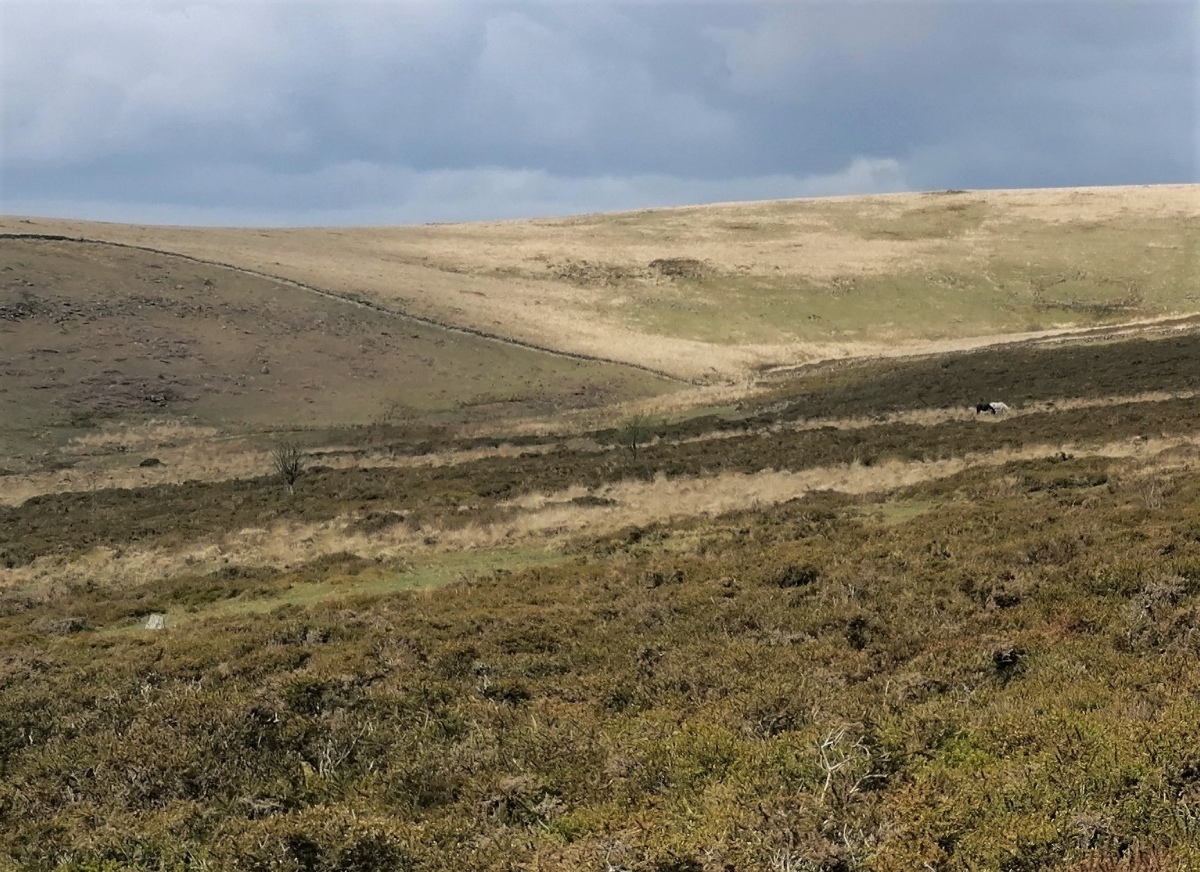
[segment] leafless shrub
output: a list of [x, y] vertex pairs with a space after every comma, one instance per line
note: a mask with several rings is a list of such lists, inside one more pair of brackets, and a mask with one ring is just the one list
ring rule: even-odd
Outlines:
[[825, 778], [819, 794], [818, 802], [824, 804], [827, 797], [831, 797], [837, 806], [843, 806], [853, 796], [869, 788], [872, 781], [884, 780], [887, 776], [878, 771], [880, 760], [876, 759], [878, 752], [863, 738], [851, 739], [849, 726], [842, 725], [829, 731], [816, 744], [817, 765]]
[[290, 441], [281, 443], [272, 452], [272, 467], [288, 489], [289, 494], [295, 494], [295, 484], [303, 471], [303, 454], [296, 444]]
[[618, 432], [620, 444], [630, 451], [632, 458], [636, 461], [638, 454], [638, 449], [648, 443], [652, 437], [655, 423], [651, 417], [643, 414], [637, 414], [626, 420], [620, 427]]
[[1162, 508], [1164, 500], [1163, 487], [1162, 483], [1153, 477], [1144, 481], [1139, 489], [1142, 500], [1147, 509], [1152, 510], [1156, 510]]

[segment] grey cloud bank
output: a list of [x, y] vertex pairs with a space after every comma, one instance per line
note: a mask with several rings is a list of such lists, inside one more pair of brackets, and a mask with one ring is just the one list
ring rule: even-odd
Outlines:
[[162, 223], [241, 224], [353, 224], [492, 219], [706, 202], [921, 189], [1158, 183], [1197, 181], [1197, 6], [1191, 2], [924, 0], [790, 4], [641, 2], [450, 3], [82, 2], [0, 0], [0, 211], [15, 213]]

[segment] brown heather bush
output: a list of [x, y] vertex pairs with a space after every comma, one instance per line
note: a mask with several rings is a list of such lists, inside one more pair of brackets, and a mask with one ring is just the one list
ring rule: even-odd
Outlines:
[[[866, 497], [820, 492], [767, 508], [634, 526], [577, 540], [558, 564], [468, 574], [442, 589], [390, 593], [348, 583], [403, 571], [346, 552], [291, 569], [243, 566], [101, 585], [71, 578], [0, 588], [0, 867], [35, 870], [618, 870], [967, 870], [1117, 872], [1200, 868], [1200, 477], [1182, 461], [1147, 500], [1154, 459], [1089, 457], [1075, 449], [974, 469]], [[568, 450], [548, 457], [493, 457], [445, 468], [309, 470], [291, 500], [253, 480], [42, 497], [0, 511], [1, 559], [14, 565], [105, 544], [182, 543], [279, 519], [398, 518], [433, 537], [445, 524], [510, 518], [512, 497], [656, 476], [801, 468], [865, 458], [922, 460], [984, 450], [1194, 430], [1195, 401], [1170, 401], [1000, 419], [740, 435], [704, 442], [663, 439], [637, 452]], [[138, 619], [155, 610], [188, 617], [161, 633], [141, 630]]]
[[[0, 856], [26, 869], [506, 869], [522, 863], [548, 869], [865, 869], [1146, 870], [1200, 863], [1200, 677], [1192, 641], [1200, 578], [1200, 482], [1182, 476], [1166, 504], [1153, 513], [1098, 484], [1088, 509], [1072, 504], [1090, 461], [1014, 465], [1021, 487], [1009, 497], [974, 500], [987, 478], [977, 471], [891, 496], [923, 509], [890, 523], [874, 501], [821, 494], [768, 510], [658, 527], [653, 543], [626, 533], [564, 565], [473, 578], [433, 594], [411, 593], [240, 615], [230, 610], [160, 634], [119, 628], [134, 615], [173, 597], [202, 606], [218, 595], [192, 581], [150, 601], [137, 591], [94, 591], [36, 601], [0, 620]], [[248, 579], [229, 572], [204, 584], [229, 586], [225, 604], [246, 598]], [[319, 580], [320, 567], [257, 582], [276, 588]], [[998, 668], [997, 652], [1020, 651], [1017, 669]], [[689, 554], [670, 548], [686, 534]]]

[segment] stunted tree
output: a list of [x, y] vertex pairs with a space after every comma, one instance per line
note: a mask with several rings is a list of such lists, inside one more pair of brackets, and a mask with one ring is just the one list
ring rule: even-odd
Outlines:
[[648, 443], [653, 436], [654, 422], [649, 416], [642, 414], [636, 414], [621, 424], [618, 430], [619, 442], [631, 452], [632, 458], [636, 461], [639, 448]]
[[301, 474], [303, 467], [303, 454], [295, 443], [288, 441], [280, 444], [272, 451], [272, 461], [275, 472], [287, 487], [289, 494], [294, 494], [295, 484]]

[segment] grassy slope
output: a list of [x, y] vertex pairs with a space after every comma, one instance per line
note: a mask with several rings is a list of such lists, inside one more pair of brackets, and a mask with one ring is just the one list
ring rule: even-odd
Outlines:
[[103, 418], [184, 415], [197, 423], [231, 427], [312, 427], [366, 423], [393, 415], [437, 421], [503, 418], [620, 401], [667, 390], [671, 382], [621, 366], [565, 358], [445, 330], [327, 298], [277, 282], [172, 257], [101, 245], [42, 241], [0, 240], [0, 332], [0, 457], [58, 442]]
[[[309, 470], [290, 500], [273, 482], [255, 478], [45, 495], [0, 511], [0, 864], [33, 869], [639, 869], [991, 869], [1069, 872], [1200, 868], [1198, 611], [1200, 607], [1200, 487], [1195, 471], [1197, 337], [1187, 335], [829, 366], [783, 375], [737, 407], [659, 426], [663, 440], [630, 458], [605, 431], [542, 455], [484, 457], [446, 467]], [[1052, 277], [952, 311], [964, 334], [992, 329], [992, 318], [1128, 318], [1130, 294], [1091, 282], [1100, 269], [1138, 281], [1140, 315], [1186, 306], [1190, 226], [1150, 193], [1027, 193], [753, 205], [487, 226], [278, 233], [111, 228], [104, 231], [256, 264], [393, 302], [396, 277], [430, 279], [404, 301], [431, 314], [572, 344], [576, 322], [595, 316], [591, 338], [642, 355], [636, 327], [701, 337], [714, 300], [743, 336], [708, 334], [708, 351], [802, 317], [819, 343], [866, 320], [864, 301], [896, 302], [892, 256], [972, 270], [1027, 255]], [[406, 342], [388, 343], [391, 319], [223, 269], [101, 247], [5, 242], [0, 305], [32, 299], [45, 307], [1, 326], [5, 415], [32, 414], [24, 432], [89, 411], [44, 396], [138, 404], [152, 383], [167, 382], [194, 414], [273, 426], [304, 400], [303, 379], [325, 379], [338, 415], [367, 421], [396, 388], [387, 375], [431, 358], [429, 385], [402, 398], [420, 416], [490, 414], [493, 395], [545, 380], [537, 396], [510, 400], [518, 414], [657, 391], [662, 383], [595, 364], [597, 393], [577, 395], [579, 369], [537, 369], [532, 352], [480, 343], [464, 354], [434, 327], [414, 327]], [[830, 493], [713, 517], [690, 476], [848, 467], [866, 484], [864, 496]], [[622, 499], [659, 492], [657, 520], [563, 542], [567, 526], [509, 539], [546, 496], [602, 522], [638, 516]], [[817, 282], [832, 308], [816, 319], [791, 296], [790, 282]], [[1012, 402], [1011, 418], [978, 420], [960, 409], [980, 397]], [[648, 261], [677, 254], [709, 265], [670, 279]], [[918, 320], [886, 328], [912, 339], [949, 304], [933, 298]], [[938, 463], [1000, 452], [1012, 457], [948, 475]], [[320, 239], [334, 239], [355, 265], [339, 273]], [[172, 616], [166, 634], [136, 628], [150, 610]], [[846, 425], [794, 430], [797, 421], [859, 415]], [[911, 464], [913, 485], [883, 486], [895, 464]], [[117, 391], [89, 379], [108, 368], [127, 382]], [[1158, 457], [1137, 455], [1157, 440], [1177, 447]], [[278, 377], [279, 406], [257, 382]], [[536, 301], [553, 311], [543, 322], [527, 317]]]
[[[403, 523], [434, 534], [465, 524], [512, 521], [512, 495], [622, 479], [853, 461], [928, 460], [1045, 443], [1081, 448], [858, 497], [828, 493], [754, 511], [628, 528], [613, 536], [587, 536], [557, 554], [526, 546], [396, 562], [335, 553], [303, 566], [239, 566], [236, 548], [219, 565], [96, 583], [84, 561], [0, 593], [0, 853], [24, 868], [142, 868], [321, 869], [602, 868], [605, 862], [641, 870], [798, 868], [1076, 870], [1189, 868], [1200, 862], [1196, 632], [1200, 593], [1200, 492], [1192, 450], [1156, 459], [1085, 457], [1089, 443], [1161, 434], [1193, 437], [1197, 400], [1188, 397], [1107, 408], [1046, 411], [999, 420], [771, 432], [650, 446], [635, 461], [614, 453], [563, 450], [547, 457], [495, 457], [443, 469], [312, 471], [292, 501], [258, 481], [42, 497], [3, 514], [11, 545], [66, 557], [91, 543], [123, 549], [187, 540], [272, 520], [301, 522], [346, 513], [368, 532]], [[971, 390], [1003, 371], [1027, 372], [1031, 389], [1062, 391], [1062, 383], [1033, 381], [1037, 371], [1060, 372], [1081, 394], [1158, 378], [1192, 353], [1179, 339], [1036, 350], [1034, 361], [997, 349], [944, 360], [947, 390]], [[872, 403], [878, 375], [867, 364], [796, 383], [751, 414], [786, 419], [825, 388], [844, 409]], [[160, 610], [177, 617], [165, 635], [131, 629], [141, 615]], [[461, 578], [436, 591], [404, 591], [415, 582], [444, 584], [448, 575]]]
[[[319, 606], [211, 612], [167, 633], [106, 634], [61, 621], [61, 603], [5, 597], [0, 666], [0, 853], [27, 869], [192, 868], [200, 861], [226, 869], [510, 869], [517, 863], [547, 869], [766, 869], [786, 858], [793, 868], [908, 870], [931, 864], [947, 869], [1191, 868], [1200, 839], [1195, 618], [1200, 588], [1195, 475], [1176, 469], [1153, 494], [1134, 464], [1083, 460], [1015, 464], [999, 475], [974, 473], [896, 493], [886, 504], [825, 495], [774, 509], [597, 540], [567, 565], [466, 579], [439, 592], [339, 597]], [[252, 597], [278, 583], [229, 576], [141, 593], [74, 590], [72, 608], [93, 620], [113, 620], [123, 610], [206, 603], [226, 589]], [[1134, 849], [1162, 865], [1119, 866], [1116, 858]]]
[[[364, 514], [413, 526], [500, 523], [506, 517], [503, 501], [534, 493], [557, 493], [573, 487], [599, 488], [629, 477], [652, 478], [658, 471], [671, 477], [797, 469], [858, 462], [927, 461], [1027, 446], [1094, 446], [1143, 436], [1183, 438], [1194, 432], [1199, 399], [1193, 394], [1200, 383], [1200, 334], [1147, 340], [1139, 339], [1049, 348], [999, 348], [888, 365], [873, 362], [842, 365], [783, 382], [727, 417], [694, 417], [655, 426], [661, 442], [641, 449], [636, 463], [620, 452], [601, 449], [619, 439], [616, 431], [597, 431], [590, 447], [558, 446], [552, 453], [486, 457], [446, 466], [312, 469], [293, 498], [281, 502], [275, 486], [257, 478], [44, 495], [17, 508], [0, 509], [0, 556], [22, 564], [42, 553], [71, 552], [97, 544], [121, 545], [132, 540], [181, 543], [215, 531], [258, 527], [288, 519], [311, 524]], [[956, 413], [933, 418], [934, 423], [860, 420], [872, 415], [954, 405], [955, 400], [993, 397], [1002, 383], [1016, 413], [1000, 419], [978, 419], [966, 405]], [[1020, 415], [1023, 405], [1072, 397], [1091, 401], [1165, 391], [1157, 402], [1116, 402], [1107, 406], [1074, 408], [1068, 401], [1058, 413]], [[861, 418], [849, 427], [777, 429], [809, 418], [829, 419], [837, 415]], [[719, 431], [724, 438], [689, 441]]]
[[623, 359], [698, 377], [728, 376], [751, 366], [857, 353], [905, 343], [937, 344], [1023, 331], [1136, 319], [1198, 309], [1192, 284], [1198, 265], [1197, 190], [1193, 185], [1075, 190], [971, 192], [737, 204], [535, 221], [394, 228], [263, 230], [185, 229], [3, 219], [2, 229], [77, 233], [182, 251], [369, 297], [414, 312], [563, 349]]

